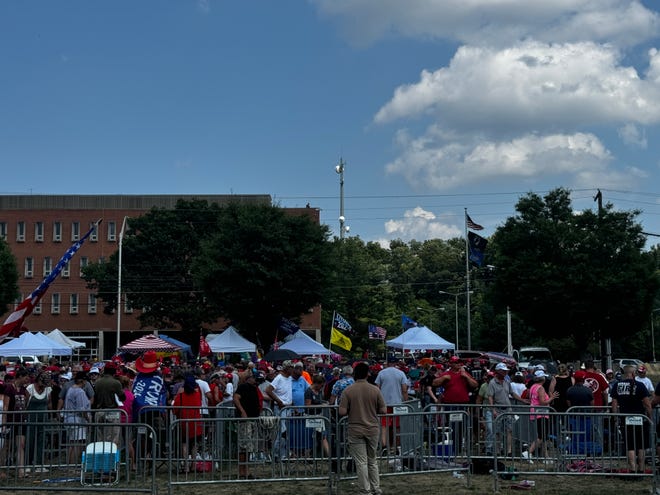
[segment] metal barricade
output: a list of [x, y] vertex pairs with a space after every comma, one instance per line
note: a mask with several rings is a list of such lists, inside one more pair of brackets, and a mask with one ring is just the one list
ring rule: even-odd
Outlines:
[[[337, 408], [327, 408], [328, 414], [324, 415], [321, 406], [311, 406], [307, 408], [291, 408], [284, 414], [274, 415], [268, 410], [259, 418], [236, 418], [232, 407], [217, 407], [215, 417], [183, 419], [175, 417], [170, 423], [167, 436], [170, 447], [168, 455], [170, 494], [175, 486], [203, 483], [215, 484], [257, 481], [322, 480], [330, 484], [332, 471], [330, 441], [333, 429], [329, 415]], [[194, 407], [177, 407], [178, 410], [199, 409]], [[306, 414], [311, 408], [320, 414]]]
[[[655, 431], [655, 425], [644, 415], [615, 414], [592, 408], [572, 408], [566, 412], [518, 410], [502, 412], [493, 420], [496, 434], [512, 437], [512, 455], [502, 457], [495, 454], [493, 461], [494, 491], [499, 490], [499, 478], [510, 479], [548, 475], [592, 475], [626, 477], [643, 479], [648, 477], [656, 490], [656, 457], [655, 444], [651, 440], [650, 431]], [[532, 435], [528, 439], [516, 438], [511, 432], [517, 422], [522, 427], [527, 425]], [[631, 458], [637, 458], [636, 464], [632, 465]]]
[[[130, 493], [154, 493], [156, 489], [156, 474], [155, 465], [151, 460], [137, 453], [142, 444], [136, 443], [138, 429], [146, 426], [127, 422], [122, 410], [78, 410], [74, 411], [26, 411], [1, 413], [0, 448], [0, 491], [72, 491], [81, 492], [100, 491]], [[149, 437], [154, 437], [152, 430]]]

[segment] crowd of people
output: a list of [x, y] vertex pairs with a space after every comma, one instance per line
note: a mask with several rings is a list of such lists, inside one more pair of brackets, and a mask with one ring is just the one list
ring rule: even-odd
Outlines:
[[[491, 455], [498, 444], [507, 446], [511, 455], [511, 425], [505, 413], [502, 432], [492, 431], [495, 419], [516, 404], [529, 406], [536, 436], [522, 455], [531, 463], [534, 456], [546, 457], [550, 428], [548, 411], [566, 412], [571, 407], [594, 407], [609, 411], [651, 416], [651, 407], [660, 406], [660, 382], [656, 388], [646, 376], [646, 367], [626, 368], [616, 375], [611, 369], [601, 374], [590, 360], [576, 371], [561, 363], [552, 375], [540, 364], [521, 371], [507, 363], [467, 362], [450, 355], [405, 362], [393, 356], [379, 363], [362, 361], [335, 363], [316, 358], [270, 363], [261, 360], [223, 364], [206, 360], [185, 364], [160, 363], [155, 352], [149, 350], [133, 362], [61, 363], [53, 359], [45, 366], [7, 368], [0, 365], [0, 406], [4, 422], [12, 425], [12, 442], [0, 442], [0, 465], [15, 464], [21, 477], [48, 468], [44, 458], [44, 429], [36, 426], [51, 414], [64, 424], [68, 439], [67, 462], [76, 463], [91, 435], [87, 423], [96, 424], [95, 439], [122, 444], [121, 424], [133, 422], [149, 424], [161, 436], [169, 413], [184, 423], [177, 444], [179, 459], [195, 459], [206, 432], [204, 419], [216, 416], [220, 407], [232, 409], [236, 418], [246, 419], [238, 424], [239, 476], [250, 478], [248, 459], [258, 450], [255, 419], [266, 410], [279, 417], [318, 413], [321, 406], [336, 406], [340, 415], [348, 416], [348, 450], [355, 461], [361, 488], [378, 494], [376, 455], [396, 453], [399, 447], [396, 432], [399, 418], [392, 414], [396, 406], [417, 398], [423, 407], [438, 406], [445, 412], [464, 409], [467, 404], [477, 405], [485, 455]], [[632, 470], [644, 465], [644, 452], [649, 446], [645, 423], [639, 431], [631, 425], [628, 458]], [[273, 441], [274, 458], [286, 459], [293, 453], [283, 430]], [[316, 434], [325, 454], [330, 457], [329, 437], [325, 427], [318, 426]], [[135, 469], [136, 445], [128, 442], [126, 447], [131, 465]], [[152, 443], [144, 442], [140, 455], [148, 457], [164, 454], [150, 451]], [[464, 440], [456, 434], [452, 441], [457, 450]], [[164, 436], [156, 442], [160, 449], [167, 448]], [[186, 473], [193, 467], [185, 461], [180, 468]]]

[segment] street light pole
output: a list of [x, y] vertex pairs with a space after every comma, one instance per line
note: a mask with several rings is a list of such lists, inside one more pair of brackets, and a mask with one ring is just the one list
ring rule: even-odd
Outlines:
[[118, 352], [120, 345], [121, 317], [122, 289], [122, 255], [123, 239], [128, 216], [125, 216], [123, 220], [121, 229], [119, 235], [118, 258], [118, 281], [117, 304], [117, 321], [116, 344], [116, 352]]
[[458, 310], [458, 297], [464, 294], [468, 296], [474, 291], [466, 291], [466, 293], [459, 292], [457, 293], [452, 293], [445, 291], [439, 291], [439, 294], [443, 294], [451, 296], [455, 298], [455, 341], [456, 339], [455, 346], [455, 351], [459, 350], [459, 344], [458, 346], [459, 341]]
[[655, 364], [656, 360], [655, 347], [654, 326], [654, 314], [655, 312], [660, 311], [660, 307], [652, 310], [651, 319], [651, 334], [652, 356], [652, 360]]
[[345, 226], [344, 205], [344, 173], [345, 165], [342, 158], [340, 158], [340, 162], [335, 168], [336, 173], [339, 174], [340, 184], [340, 214], [339, 218], [340, 232], [340, 239], [344, 239], [344, 233], [348, 230]]
[[445, 307], [435, 308], [428, 308], [416, 307], [417, 310], [430, 312], [429, 313], [429, 327], [432, 331], [433, 329], [433, 313], [437, 312], [438, 311], [445, 311]]

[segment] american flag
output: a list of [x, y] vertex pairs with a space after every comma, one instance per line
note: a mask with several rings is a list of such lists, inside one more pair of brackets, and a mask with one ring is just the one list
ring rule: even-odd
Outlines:
[[96, 229], [101, 220], [98, 220], [83, 237], [76, 242], [68, 249], [49, 275], [47, 275], [39, 285], [26, 299], [21, 302], [5, 321], [0, 329], [0, 343], [11, 333], [15, 330], [21, 328], [25, 319], [30, 315], [45, 293], [50, 285], [57, 277], [66, 266], [85, 241]]
[[380, 340], [386, 340], [387, 330], [381, 327], [371, 324], [368, 327], [369, 339]]
[[470, 229], [479, 231], [484, 229], [484, 227], [474, 222], [466, 212], [466, 223], [468, 228]]

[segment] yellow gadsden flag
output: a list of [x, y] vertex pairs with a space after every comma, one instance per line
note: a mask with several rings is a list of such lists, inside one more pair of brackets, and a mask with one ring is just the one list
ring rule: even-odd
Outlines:
[[346, 336], [339, 331], [335, 328], [332, 327], [330, 343], [340, 347], [346, 350], [350, 351], [352, 346], [352, 340]]

